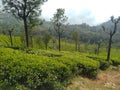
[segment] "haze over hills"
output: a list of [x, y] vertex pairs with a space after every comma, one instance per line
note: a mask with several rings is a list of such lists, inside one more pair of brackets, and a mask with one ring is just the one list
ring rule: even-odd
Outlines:
[[[95, 26], [91, 26], [85, 23], [81, 24], [69, 25], [65, 28], [65, 30], [62, 36], [62, 37], [68, 39], [72, 39], [72, 33], [76, 31], [77, 32], [80, 34], [80, 40], [83, 42], [89, 42], [93, 43], [98, 40], [101, 39], [108, 40], [106, 39], [110, 36], [108, 35], [106, 35], [108, 34], [104, 32], [101, 27], [103, 24], [106, 28], [106, 30], [108, 33], [111, 28], [112, 30], [112, 26], [113, 26], [111, 22], [112, 21], [109, 21], [105, 22], [100, 25]], [[14, 35], [18, 35], [19, 33], [24, 31], [23, 29], [22, 22], [15, 19], [12, 15], [4, 14], [0, 14], [0, 33], [4, 33], [2, 32], [6, 33], [8, 32], [8, 28], [12, 28], [13, 27], [15, 28]], [[44, 25], [39, 25], [41, 26], [37, 27], [37, 29], [33, 31], [34, 35], [42, 35], [45, 30], [49, 31], [52, 34], [50, 35], [56, 36], [56, 33], [51, 22], [48, 22], [46, 21], [42, 24]], [[113, 42], [118, 42], [120, 41], [119, 37], [120, 39], [120, 23], [119, 23], [116, 35], [113, 38]]]

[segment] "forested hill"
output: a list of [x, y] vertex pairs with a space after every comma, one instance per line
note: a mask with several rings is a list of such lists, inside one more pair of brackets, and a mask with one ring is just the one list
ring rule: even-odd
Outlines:
[[[112, 23], [109, 21], [106, 22], [100, 25], [94, 26], [90, 26], [85, 23], [81, 24], [69, 25], [68, 24], [64, 30], [64, 32], [62, 36], [62, 38], [70, 40], [72, 40], [72, 33], [74, 32], [78, 32], [80, 34], [80, 38], [81, 42], [85, 42], [85, 43], [87, 42], [94, 43], [100, 39], [107, 40], [109, 35], [102, 30], [101, 26], [103, 25], [108, 29], [105, 31], [109, 32], [110, 31], [112, 27]], [[16, 20], [12, 15], [8, 14], [0, 14], [0, 33], [5, 34], [9, 33], [8, 32], [8, 27], [9, 29], [14, 28], [14, 35], [18, 35], [25, 30], [23, 30], [23, 25], [21, 21]], [[53, 26], [51, 22], [49, 22], [45, 21], [44, 23], [33, 30], [34, 35], [39, 35], [39, 34], [43, 35], [41, 33], [48, 31], [52, 34], [51, 35], [55, 36], [56, 34], [55, 29], [54, 31]], [[113, 38], [113, 42], [120, 42], [120, 24], [119, 22], [117, 32], [115, 36]]]
[[21, 31], [22, 31], [23, 26], [20, 20], [18, 20], [11, 15], [9, 14], [3, 13], [1, 14], [0, 15], [0, 33], [7, 34], [8, 30], [12, 29], [13, 27], [15, 32], [14, 35], [15, 33], [15, 35], [19, 33]]

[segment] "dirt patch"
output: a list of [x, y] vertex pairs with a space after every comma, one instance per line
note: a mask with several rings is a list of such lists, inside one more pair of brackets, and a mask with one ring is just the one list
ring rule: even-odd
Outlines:
[[67, 87], [67, 89], [65, 90], [120, 90], [120, 67], [115, 67], [111, 66], [108, 70], [104, 71], [100, 71], [96, 80], [92, 80], [87, 78], [79, 77], [78, 77], [73, 80], [71, 85]]

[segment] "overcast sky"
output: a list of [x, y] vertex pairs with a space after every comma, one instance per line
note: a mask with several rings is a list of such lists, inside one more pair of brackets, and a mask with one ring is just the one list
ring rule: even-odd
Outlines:
[[120, 16], [120, 0], [48, 0], [42, 7], [42, 18], [43, 16], [46, 20], [50, 20], [50, 18], [52, 18], [54, 13], [55, 13], [57, 8], [64, 8], [65, 10], [66, 15], [68, 18], [68, 22], [72, 24], [77, 24], [86, 23], [90, 25], [96, 25], [106, 21], [110, 19], [110, 16], [114, 15], [116, 17]]
[[[96, 25], [106, 21], [109, 20], [112, 15], [114, 15], [116, 17], [120, 16], [120, 0], [48, 0], [48, 1], [43, 4], [45, 5], [42, 5], [42, 16], [40, 16], [46, 20], [50, 20], [50, 18], [52, 18], [54, 13], [55, 13], [57, 8], [64, 8], [65, 10], [65, 14], [68, 18], [68, 22], [72, 24], [77, 24], [86, 23], [90, 25]], [[1, 3], [1, 0], [0, 1]]]

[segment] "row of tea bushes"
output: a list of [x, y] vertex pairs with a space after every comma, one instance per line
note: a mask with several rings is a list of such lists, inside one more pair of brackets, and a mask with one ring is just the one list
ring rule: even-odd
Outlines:
[[96, 61], [99, 61], [100, 65], [100, 69], [102, 70], [106, 70], [110, 65], [111, 63], [107, 61], [106, 61], [105, 57], [102, 57], [94, 55], [88, 55], [87, 57], [92, 59]]
[[114, 57], [114, 56], [110, 58], [112, 59], [108, 62], [106, 59], [106, 56], [102, 55], [104, 56], [92, 55], [87, 55], [87, 57], [92, 59], [96, 61], [99, 61], [100, 63], [100, 68], [101, 70], [105, 70], [111, 65], [117, 66], [120, 65], [120, 57], [118, 56], [119, 57]]
[[120, 58], [115, 58], [110, 61], [112, 61], [112, 65], [116, 66], [120, 65]]
[[67, 55], [65, 55], [58, 57], [51, 57], [40, 55], [32, 54], [28, 54], [24, 53], [21, 51], [19, 51], [7, 48], [0, 48], [0, 88], [3, 90], [7, 90], [18, 85], [22, 85], [27, 88], [31, 90], [63, 90], [65, 85], [68, 83], [69, 79], [76, 75], [83, 75], [91, 78], [95, 78], [97, 74], [99, 67], [99, 62], [95, 61], [85, 57], [73, 56], [72, 55], [68, 56], [69, 52]]
[[65, 52], [63, 51], [59, 52], [55, 51], [51, 51], [39, 50], [41, 51], [37, 50], [31, 50], [27, 53], [34, 54], [41, 56], [42, 55], [47, 56], [54, 59], [54, 58], [61, 63], [61, 62], [68, 66], [71, 70], [73, 73], [74, 74], [81, 74], [88, 77], [93, 78], [95, 78], [97, 75], [99, 67], [100, 67], [99, 62], [94, 60], [87, 57], [86, 58], [86, 54], [75, 52], [71, 52], [73, 53], [69, 52], [65, 51]]
[[0, 49], [0, 55], [1, 53], [0, 60], [0, 87], [4, 89], [3, 90], [7, 88], [6, 86], [11, 86], [11, 87], [16, 85], [19, 84], [23, 85], [28, 88], [33, 90], [35, 89], [42, 88], [44, 90], [53, 90], [59, 88], [61, 88], [63, 83], [68, 80], [71, 76], [71, 72], [67, 66], [65, 64], [57, 62], [57, 61], [44, 56], [42, 56], [23, 54], [20, 52], [10, 49]]
[[100, 65], [98, 61], [93, 60], [86, 57], [74, 56], [62, 56], [62, 57], [57, 59], [58, 61], [63, 63], [70, 67], [71, 68], [71, 72], [72, 70], [75, 75], [75, 71], [76, 69], [76, 74], [78, 74], [89, 77], [90, 78], [96, 78]]

